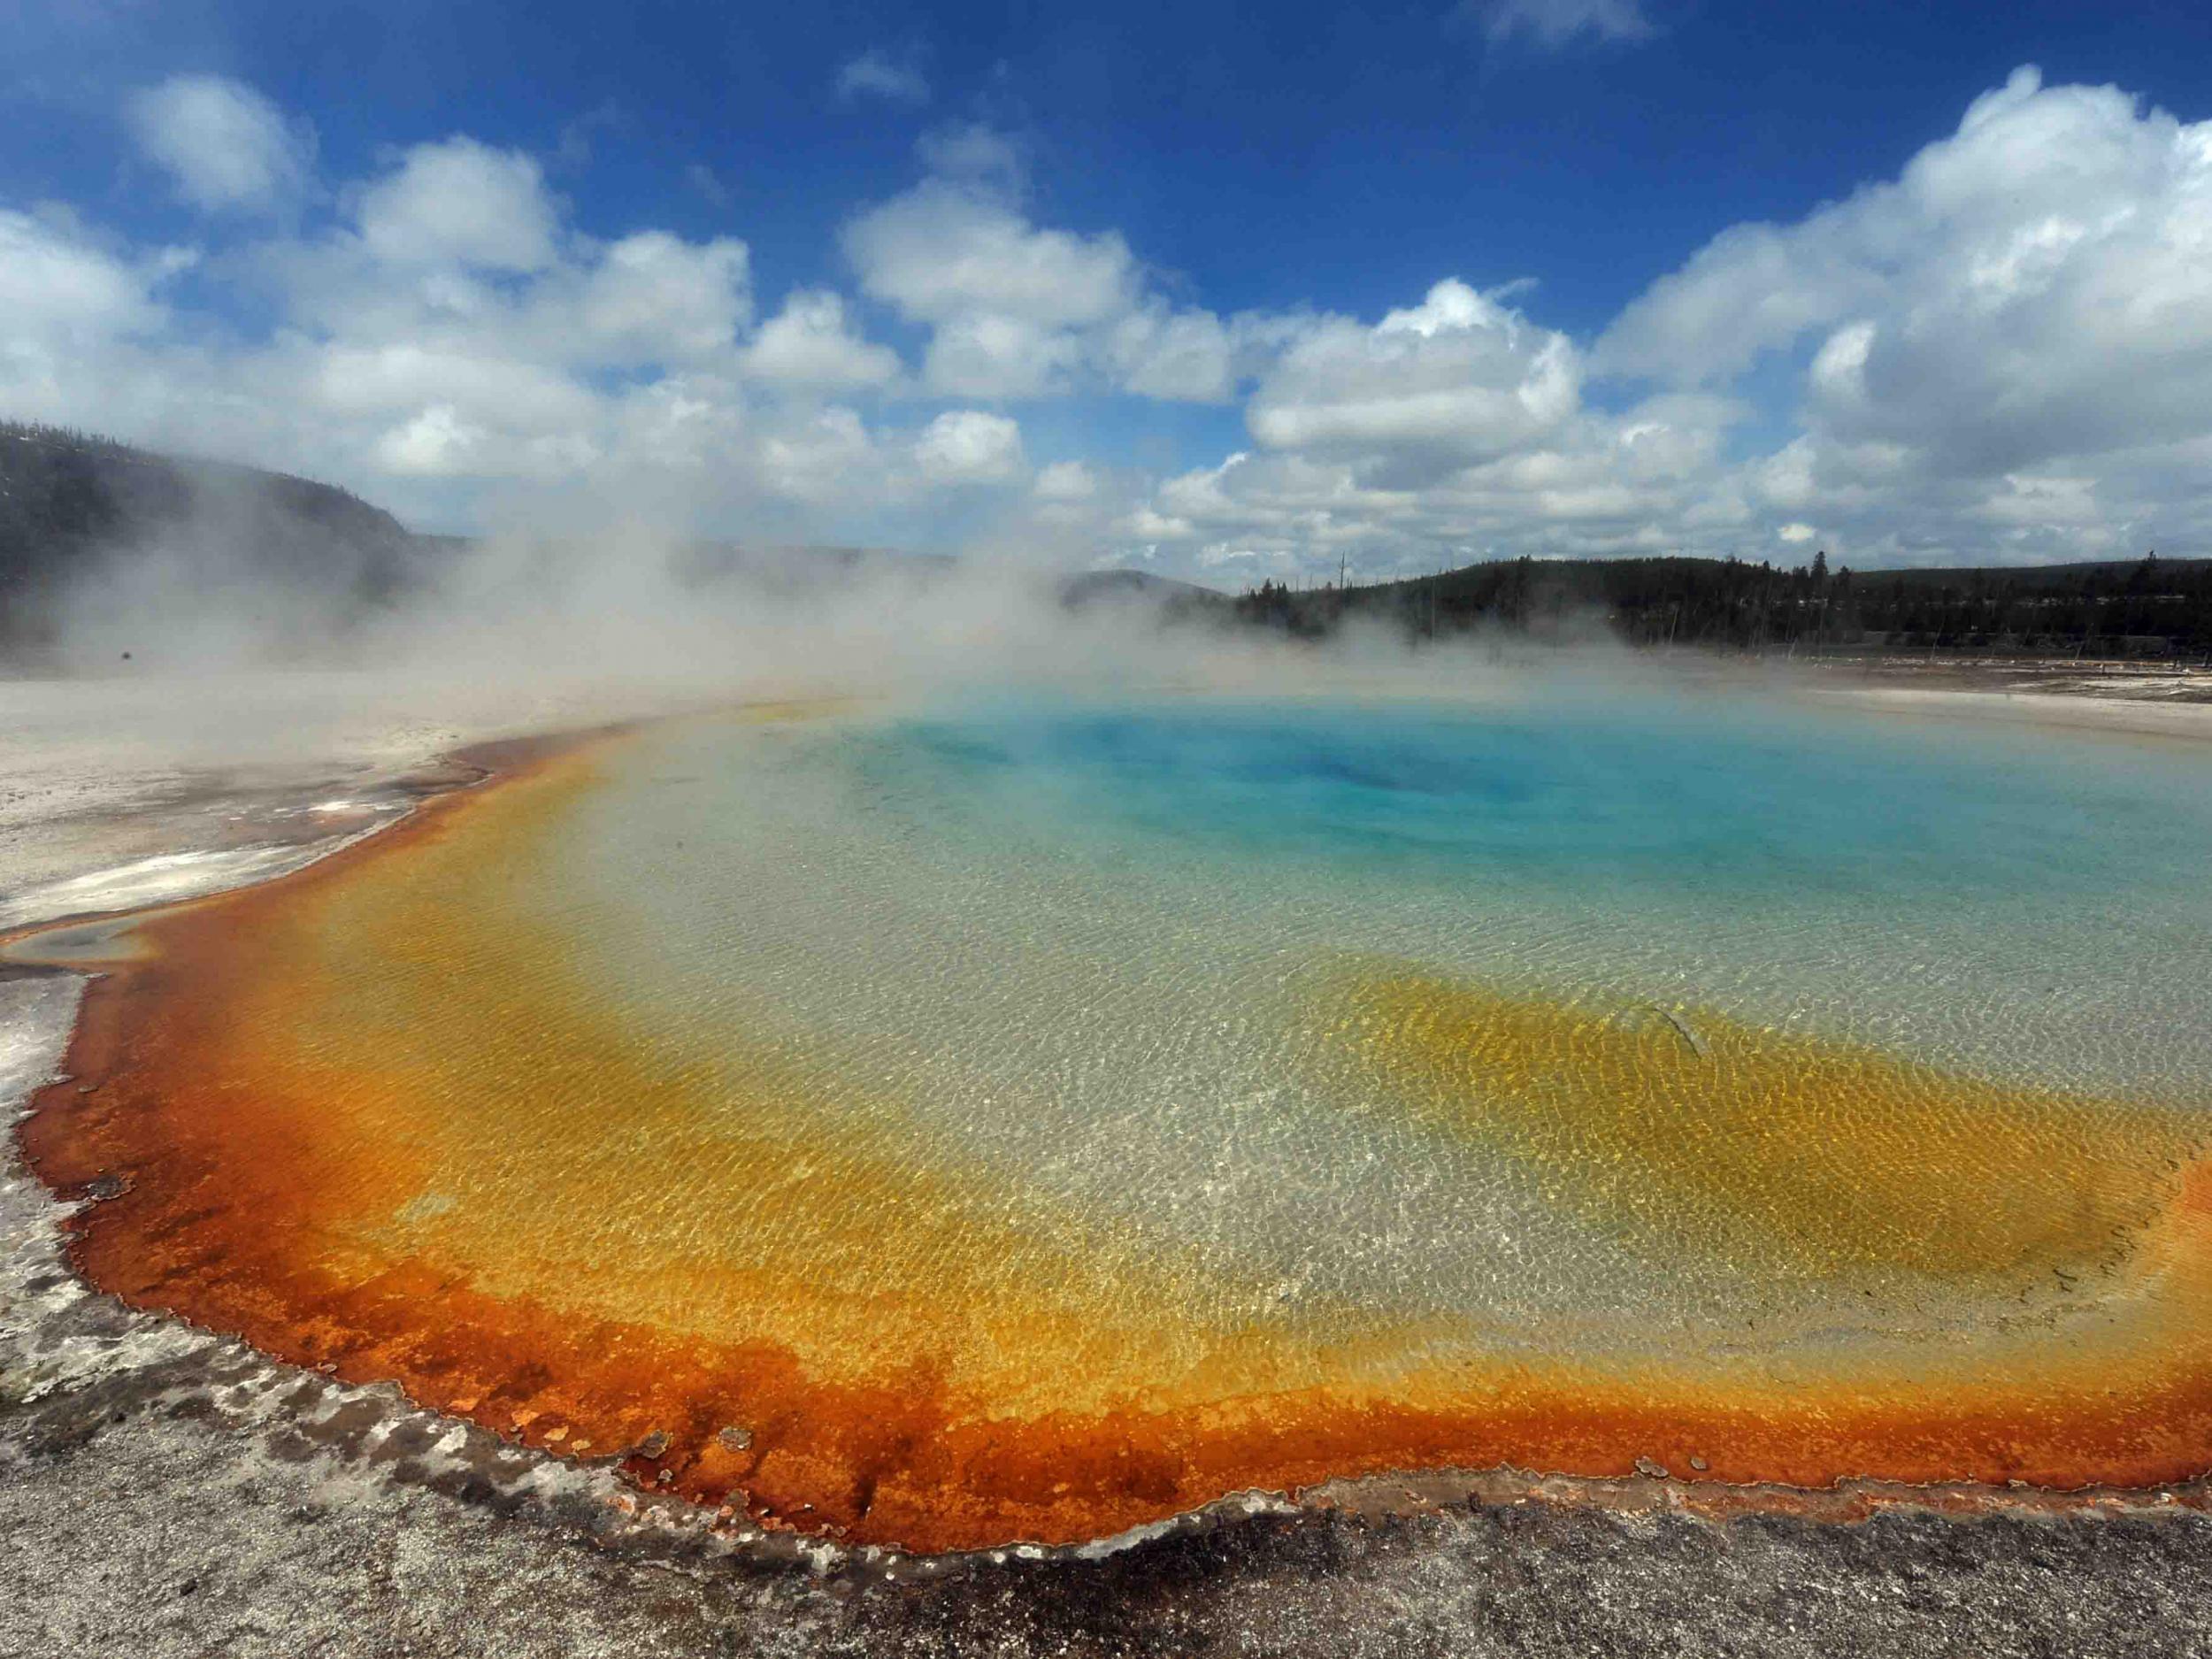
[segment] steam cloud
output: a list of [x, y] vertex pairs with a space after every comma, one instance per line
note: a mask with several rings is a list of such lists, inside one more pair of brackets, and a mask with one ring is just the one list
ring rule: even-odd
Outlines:
[[901, 695], [1023, 684], [1081, 690], [1170, 685], [1261, 690], [1306, 687], [1336, 678], [1461, 678], [1497, 654], [1494, 640], [1414, 649], [1387, 626], [1346, 626], [1322, 647], [1241, 626], [1223, 603], [1164, 586], [1071, 589], [1071, 565], [1048, 553], [987, 553], [950, 559], [830, 549], [741, 552], [604, 507], [587, 531], [576, 502], [561, 503], [572, 527], [553, 534], [540, 514], [474, 542], [412, 540], [396, 569], [324, 549], [273, 556], [236, 501], [204, 493], [188, 519], [102, 549], [78, 563], [47, 601], [44, 660], [71, 676], [227, 676], [328, 671], [479, 695], [559, 693], [564, 705], [601, 706], [608, 718], [666, 707], [757, 696]]

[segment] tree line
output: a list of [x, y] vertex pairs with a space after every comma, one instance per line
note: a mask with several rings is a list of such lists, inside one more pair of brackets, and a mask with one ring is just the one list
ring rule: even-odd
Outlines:
[[2043, 566], [1832, 572], [1824, 551], [1794, 568], [1731, 558], [1658, 557], [1599, 560], [1502, 559], [1400, 581], [1294, 589], [1270, 580], [1238, 597], [1235, 611], [1245, 622], [1313, 638], [1351, 620], [1391, 622], [1418, 638], [1492, 628], [1546, 638], [1604, 629], [1632, 643], [1757, 650], [1778, 647], [1806, 650], [1923, 649], [2007, 654], [2150, 657], [2212, 656], [2212, 559], [2159, 557]]

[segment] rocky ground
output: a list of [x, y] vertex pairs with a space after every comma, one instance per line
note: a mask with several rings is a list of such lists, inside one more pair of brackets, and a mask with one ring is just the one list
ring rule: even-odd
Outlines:
[[872, 1564], [718, 1548], [620, 1516], [589, 1478], [543, 1477], [527, 1460], [385, 1399], [276, 1371], [221, 1342], [155, 1343], [90, 1297], [79, 1334], [109, 1356], [50, 1395], [0, 1408], [0, 1651], [29, 1655], [2156, 1655], [2212, 1652], [2200, 1592], [2212, 1556], [2212, 1523], [2197, 1514], [1958, 1519], [1905, 1510], [1851, 1525], [1776, 1517], [1707, 1522], [1654, 1509], [1628, 1514], [1535, 1502], [1372, 1516], [1270, 1512], [1091, 1560], [981, 1560], [914, 1578]]

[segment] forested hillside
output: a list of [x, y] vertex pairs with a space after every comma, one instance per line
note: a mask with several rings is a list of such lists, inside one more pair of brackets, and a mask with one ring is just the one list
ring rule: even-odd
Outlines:
[[[1058, 590], [1064, 604], [1151, 603], [1166, 620], [1230, 620], [1316, 638], [1355, 619], [1383, 623], [1423, 638], [1486, 627], [1548, 638], [1608, 633], [1633, 644], [1809, 651], [1925, 649], [2113, 657], [2212, 657], [2212, 559], [2160, 557], [2043, 566], [1869, 571], [1833, 570], [1823, 553], [1800, 567], [1690, 557], [1495, 561], [1394, 583], [1293, 589], [1271, 582], [1234, 600], [1136, 571], [1096, 571], [1066, 580]], [[466, 538], [413, 534], [388, 513], [336, 487], [231, 464], [173, 457], [50, 426], [0, 422], [0, 652], [34, 654], [55, 626], [56, 599], [73, 586], [78, 603], [97, 603], [108, 561], [153, 553], [233, 593], [310, 595], [317, 615], [343, 626], [467, 555]], [[679, 581], [704, 588], [733, 583], [789, 603], [897, 567], [945, 574], [952, 559], [842, 547], [761, 548], [703, 541], [687, 548], [671, 566]]]
[[0, 421], [0, 644], [35, 643], [51, 600], [67, 581], [92, 571], [104, 556], [166, 549], [227, 573], [326, 593], [341, 605], [372, 605], [389, 597], [406, 583], [422, 547], [391, 515], [335, 487], [241, 465], [164, 456], [100, 438], [47, 426]]
[[1294, 591], [1270, 582], [1235, 602], [1243, 618], [1307, 636], [1326, 634], [1348, 618], [1392, 620], [1419, 636], [1490, 627], [1544, 635], [1608, 629], [1631, 642], [1740, 649], [1940, 649], [2000, 653], [2178, 657], [2212, 653], [2212, 559], [2157, 557], [2045, 566], [1831, 572], [1824, 553], [1801, 567], [1687, 557], [1546, 562], [1525, 558], [1482, 564], [1406, 581]]

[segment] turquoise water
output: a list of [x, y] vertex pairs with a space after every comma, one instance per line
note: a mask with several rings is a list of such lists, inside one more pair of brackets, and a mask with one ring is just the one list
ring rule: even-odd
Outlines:
[[1326, 923], [1336, 944], [1563, 991], [1685, 999], [1741, 1016], [1880, 1041], [1993, 1076], [2102, 1087], [2200, 1087], [2212, 1061], [2200, 986], [2212, 933], [2212, 764], [2195, 747], [1901, 722], [1647, 697], [1460, 708], [1430, 705], [987, 705], [856, 728], [837, 750], [856, 814], [872, 808], [910, 838], [1167, 891], [1185, 915], [1225, 909], [1289, 937]]
[[854, 763], [863, 780], [891, 795], [914, 790], [979, 820], [1010, 813], [1033, 833], [1079, 835], [1107, 854], [1136, 837], [1194, 841], [1225, 856], [1279, 861], [1320, 880], [1313, 865], [1384, 865], [1401, 879], [1612, 887], [1732, 902], [1850, 895], [1885, 902], [2194, 892], [2212, 811], [2212, 768], [2171, 750], [2139, 757], [2049, 740], [1870, 729], [1863, 722], [1682, 706], [1559, 705], [1475, 712], [1417, 705], [1204, 707], [1164, 702], [1113, 708], [976, 706], [954, 716], [896, 720], [863, 740]]
[[[1773, 1330], [1834, 1326], [1832, 1305], [1724, 1260], [1650, 1262], [1646, 1241], [1563, 1212], [1531, 1171], [1346, 1092], [1329, 1060], [1346, 1041], [1325, 988], [1348, 964], [1377, 964], [1555, 999], [1608, 1017], [1655, 1008], [1853, 1042], [1987, 1080], [2212, 1104], [2212, 758], [2194, 747], [1957, 727], [1642, 695], [1532, 696], [1494, 703], [1006, 700], [761, 724], [708, 719], [663, 728], [610, 754], [608, 784], [569, 809], [536, 902], [582, 939], [616, 1008], [674, 1064], [709, 1061], [732, 1032], [805, 1065], [840, 1106], [910, 1141], [917, 1164], [981, 1167], [1033, 1205], [1039, 1227], [1144, 1238], [1204, 1265], [1233, 1321], [1302, 1307], [1489, 1318], [1499, 1343], [1570, 1316], [1586, 1328], [1725, 1327], [1751, 1304]], [[1958, 1313], [1935, 1288], [1886, 1282], [1861, 1312], [1887, 1337], [1939, 1329]]]

